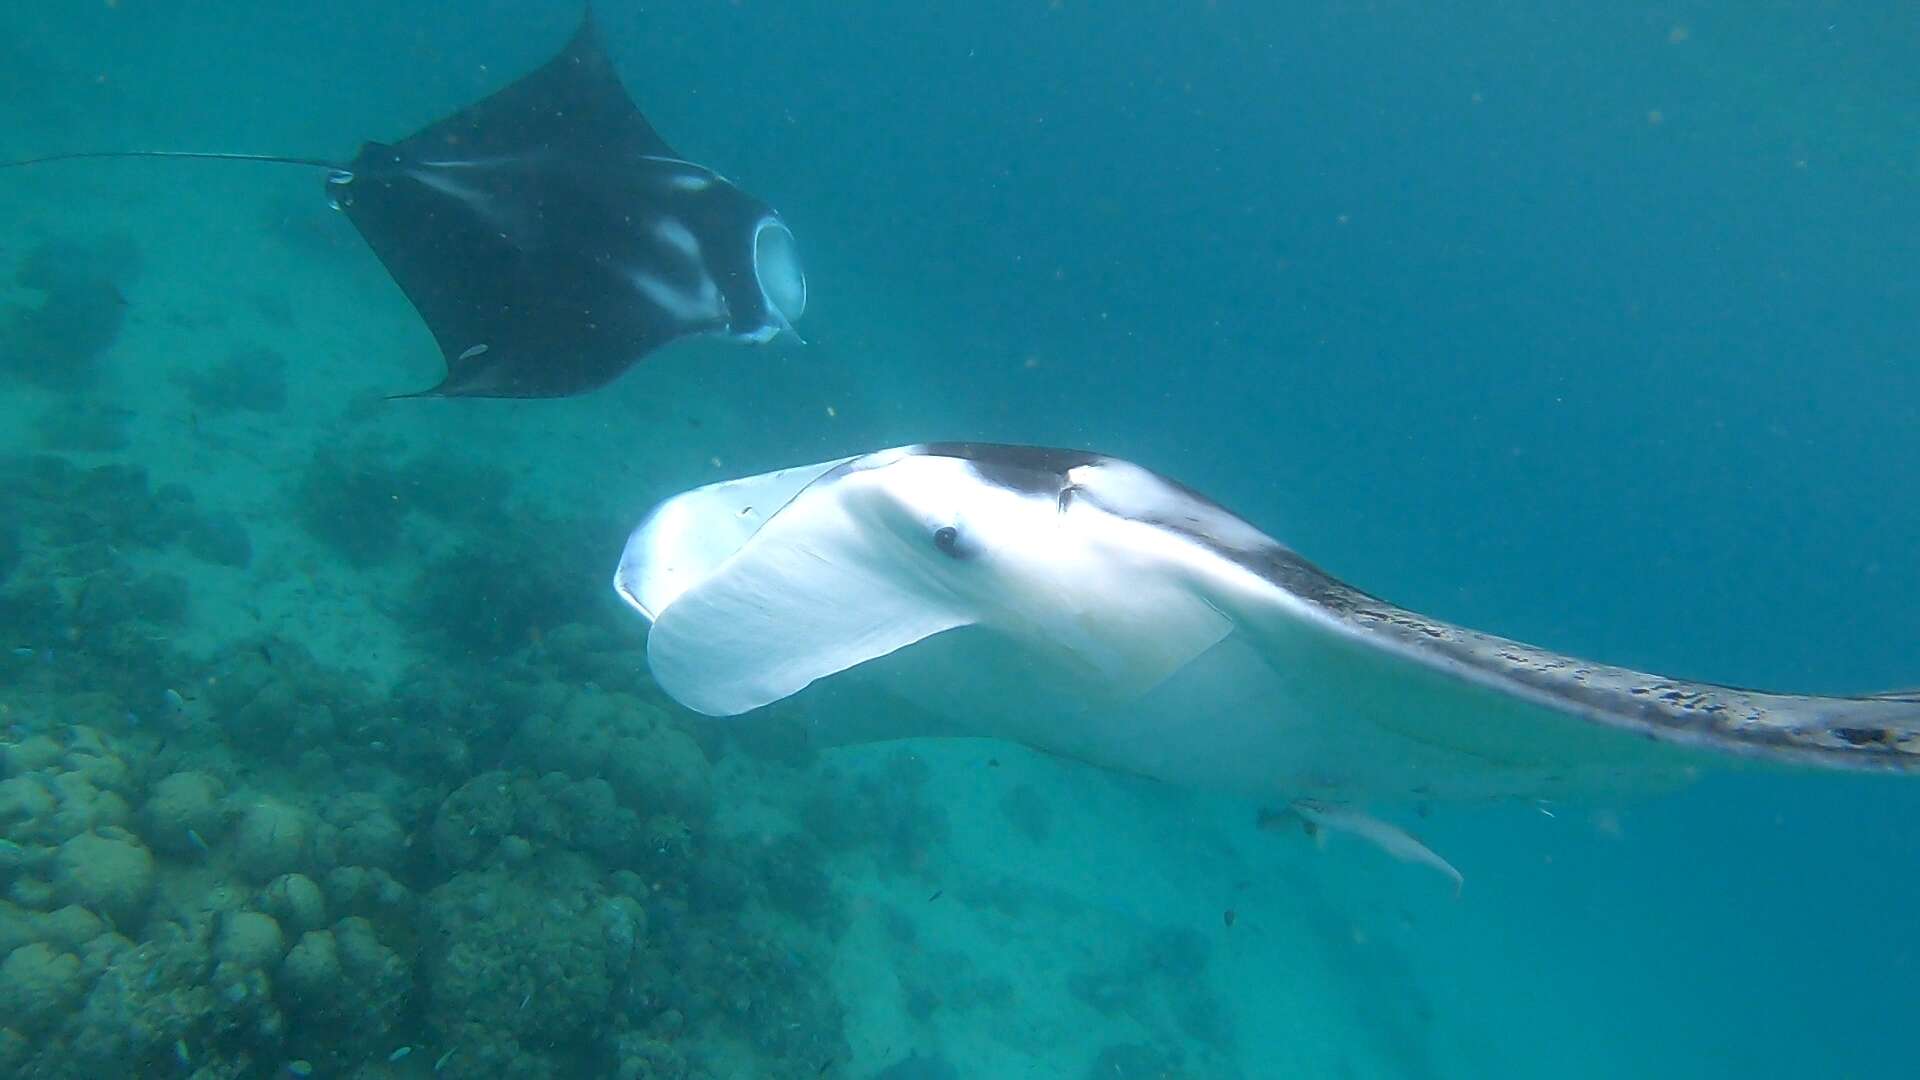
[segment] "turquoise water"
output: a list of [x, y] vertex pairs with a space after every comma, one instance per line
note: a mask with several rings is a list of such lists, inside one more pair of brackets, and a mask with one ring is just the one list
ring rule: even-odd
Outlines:
[[[1359, 845], [1255, 829], [1255, 806], [1134, 783], [1009, 747], [927, 742], [812, 753], [791, 739], [800, 707], [719, 723], [674, 707], [646, 676], [643, 632], [605, 586], [628, 530], [653, 502], [695, 484], [909, 442], [958, 438], [1097, 448], [1204, 490], [1349, 582], [1421, 611], [1587, 657], [1720, 682], [1843, 694], [1917, 684], [1920, 407], [1915, 21], [1902, 5], [1504, 6], [1476, 12], [1407, 5], [991, 3], [934, 14], [893, 5], [602, 4], [601, 23], [627, 86], [669, 142], [777, 205], [800, 239], [812, 290], [802, 346], [675, 345], [597, 395], [557, 402], [382, 402], [438, 377], [434, 343], [309, 172], [212, 164], [108, 161], [1, 174], [0, 701], [8, 731], [0, 804], [0, 1076], [285, 1076], [575, 1076], [1905, 1076], [1915, 987], [1913, 887], [1920, 791], [1900, 777], [1711, 775], [1678, 794], [1589, 804], [1444, 807], [1405, 821], [1467, 876], [1465, 893]], [[1, 157], [101, 148], [188, 148], [349, 157], [364, 138], [395, 139], [539, 63], [567, 38], [578, 11], [560, 4], [36, 5], [0, 15]]]

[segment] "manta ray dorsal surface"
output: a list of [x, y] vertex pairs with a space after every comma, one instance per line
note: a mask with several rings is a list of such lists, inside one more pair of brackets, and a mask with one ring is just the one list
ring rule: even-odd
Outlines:
[[431, 332], [444, 358], [446, 377], [433, 388], [405, 396], [538, 398], [577, 395], [605, 385], [661, 346], [698, 334], [754, 344], [791, 334], [806, 305], [807, 289], [792, 231], [771, 207], [705, 165], [683, 158], [657, 133], [626, 92], [589, 14], [559, 54], [489, 96], [394, 143], [367, 142], [351, 162], [220, 152], [144, 151], [61, 154], [0, 164], [5, 168], [78, 158], [141, 157], [261, 161], [327, 169], [327, 199], [351, 221]]
[[[685, 534], [712, 536], [725, 557], [679, 561], [649, 637], [648, 656], [661, 687], [692, 709], [733, 714], [803, 691], [817, 680], [876, 690], [946, 715], [949, 732], [1007, 738], [1108, 768], [1245, 794], [1331, 800], [1555, 795], [1663, 786], [1708, 764], [1741, 761], [1899, 771], [1920, 768], [1920, 702], [1910, 693], [1833, 697], [1775, 693], [1673, 679], [1582, 660], [1420, 616], [1344, 584], [1206, 497], [1138, 466], [1086, 452], [971, 444], [923, 444], [815, 466], [807, 483], [756, 479], [793, 495], [748, 535], [708, 519], [728, 506], [697, 491], [678, 497]], [[659, 555], [631, 544], [622, 574], [637, 582], [652, 573]], [[867, 725], [861, 737], [890, 737], [885, 724]]]
[[684, 336], [707, 334], [760, 343], [790, 328], [804, 304], [804, 284], [790, 232], [775, 210], [705, 166], [687, 160], [664, 141], [629, 98], [589, 16], [559, 55], [506, 88], [394, 144], [368, 143], [329, 190], [431, 329], [448, 365], [446, 379], [423, 394], [445, 396], [546, 397], [578, 394], [608, 383], [650, 352]]

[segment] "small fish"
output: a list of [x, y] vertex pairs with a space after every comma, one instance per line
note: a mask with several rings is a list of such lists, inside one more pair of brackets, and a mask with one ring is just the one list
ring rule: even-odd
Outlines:
[[1237, 919], [1237, 914], [1234, 909], [1228, 908], [1223, 913], [1223, 922], [1225, 927], [1229, 929], [1233, 927]]
[[456, 1052], [456, 1048], [450, 1048], [438, 1057], [433, 1064], [432, 1070], [437, 1073], [441, 1071], [444, 1067], [454, 1056]]
[[195, 828], [189, 827], [186, 831], [186, 836], [191, 845], [202, 855], [209, 854], [210, 850], [209, 846]]
[[1367, 840], [1398, 860], [1434, 868], [1454, 882], [1457, 897], [1462, 892], [1464, 883], [1463, 875], [1447, 861], [1403, 829], [1354, 809], [1312, 800], [1296, 800], [1291, 805], [1292, 810], [1314, 826], [1334, 831], [1345, 832]]
[[398, 1047], [388, 1055], [387, 1060], [390, 1063], [396, 1063], [406, 1058], [412, 1053], [413, 1047], [409, 1045]]
[[935, 889], [928, 898], [928, 902], [934, 901], [940, 898], [943, 895], [944, 889]]
[[184, 1039], [176, 1039], [174, 1046], [174, 1052], [177, 1062], [184, 1067], [191, 1065], [191, 1056]]
[[286, 1073], [290, 1076], [302, 1078], [312, 1076], [314, 1069], [310, 1062], [303, 1060], [295, 1060], [288, 1063], [286, 1067]]
[[25, 646], [13, 648], [10, 653], [17, 658], [32, 658], [36, 653], [36, 648]]
[[162, 697], [167, 708], [171, 713], [176, 715], [183, 714], [186, 709], [186, 702], [184, 698], [178, 691], [167, 687], [163, 692]]

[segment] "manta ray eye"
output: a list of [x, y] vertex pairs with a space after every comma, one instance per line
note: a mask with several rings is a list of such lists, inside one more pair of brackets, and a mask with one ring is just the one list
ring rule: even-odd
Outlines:
[[949, 556], [956, 559], [962, 558], [963, 554], [959, 548], [959, 533], [957, 529], [951, 526], [943, 526], [933, 532], [933, 543], [936, 549]]

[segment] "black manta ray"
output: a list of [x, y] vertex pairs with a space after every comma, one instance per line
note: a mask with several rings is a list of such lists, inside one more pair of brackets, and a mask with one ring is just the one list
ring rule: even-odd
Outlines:
[[576, 395], [605, 385], [653, 350], [682, 337], [709, 334], [757, 344], [789, 332], [805, 307], [806, 287], [792, 233], [772, 208], [712, 170], [679, 156], [651, 126], [622, 87], [589, 14], [566, 47], [542, 67], [478, 102], [394, 144], [368, 142], [350, 163], [248, 154], [147, 151], [60, 154], [5, 165], [100, 157], [177, 157], [278, 162], [327, 168], [331, 203], [349, 217], [428, 326], [445, 356], [446, 378], [421, 396], [534, 398]]

